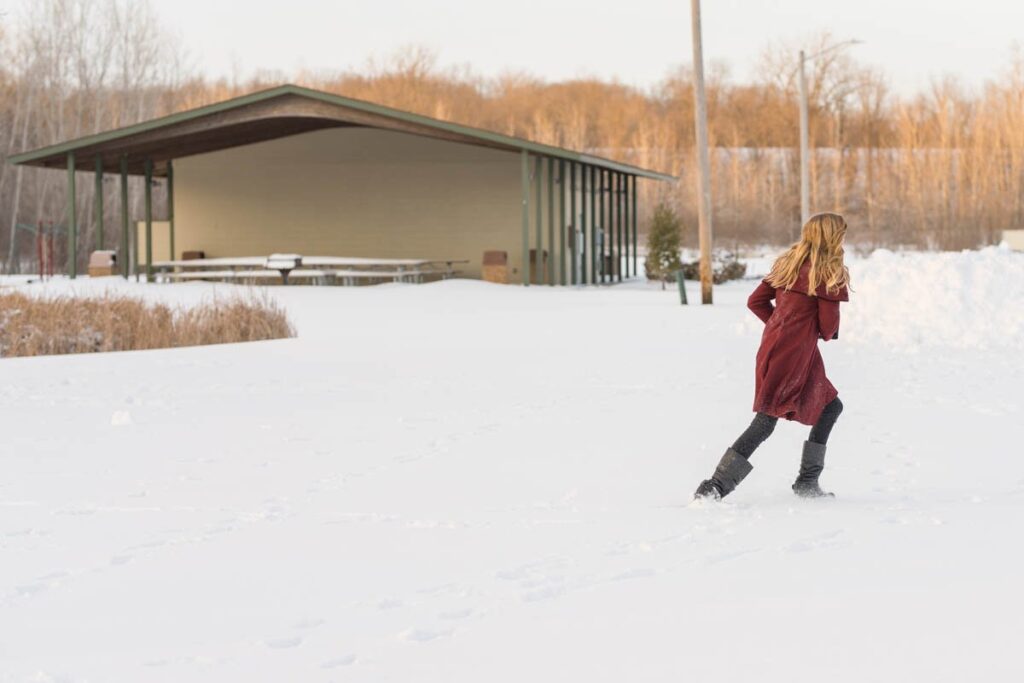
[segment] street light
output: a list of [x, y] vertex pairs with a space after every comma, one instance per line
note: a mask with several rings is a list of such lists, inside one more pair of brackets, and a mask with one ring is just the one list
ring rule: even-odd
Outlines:
[[805, 67], [806, 61], [812, 60], [825, 54], [841, 48], [862, 43], [863, 41], [852, 39], [828, 47], [808, 56], [802, 49], [799, 53], [799, 88], [800, 110], [799, 114], [800, 136], [801, 226], [810, 218], [809, 175], [809, 128], [808, 97]]

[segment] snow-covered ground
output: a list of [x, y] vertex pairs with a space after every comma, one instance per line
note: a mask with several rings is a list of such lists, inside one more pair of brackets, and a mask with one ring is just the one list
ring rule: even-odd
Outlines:
[[[273, 288], [299, 329], [297, 339], [243, 345], [0, 361], [0, 681], [502, 681], [1017, 681], [1024, 673], [1017, 647], [1024, 626], [1024, 419], [1024, 255], [990, 250], [963, 254], [880, 254], [854, 263], [854, 283], [839, 342], [822, 345], [828, 370], [847, 407], [832, 436], [823, 483], [839, 498], [806, 503], [790, 493], [805, 428], [784, 423], [753, 458], [754, 472], [723, 504], [690, 505], [692, 491], [751, 417], [752, 369], [761, 324], [743, 308], [752, 280], [717, 287], [715, 307], [679, 306], [676, 292], [638, 283], [596, 290], [504, 287], [469, 281], [356, 288]], [[181, 303], [234, 290], [226, 285], [138, 285], [108, 280], [48, 283], [48, 291], [99, 291], [108, 287]]]

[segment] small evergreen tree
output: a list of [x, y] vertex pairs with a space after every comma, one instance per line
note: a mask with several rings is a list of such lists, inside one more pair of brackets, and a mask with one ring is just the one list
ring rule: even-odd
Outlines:
[[645, 268], [646, 277], [650, 280], [661, 280], [663, 289], [665, 282], [672, 278], [675, 271], [681, 268], [680, 256], [681, 238], [681, 220], [671, 206], [663, 201], [656, 206], [648, 232]]

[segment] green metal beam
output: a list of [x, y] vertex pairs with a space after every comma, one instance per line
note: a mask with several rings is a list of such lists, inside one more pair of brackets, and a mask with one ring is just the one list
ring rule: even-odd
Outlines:
[[76, 210], [75, 163], [75, 155], [73, 151], [67, 153], [67, 169], [68, 179], [67, 202], [68, 244], [68, 276], [73, 279], [77, 277], [77, 233]]
[[170, 260], [175, 260], [176, 256], [175, 243], [175, 227], [174, 204], [174, 185], [173, 162], [168, 160], [167, 165], [167, 209], [169, 225], [169, 234]]
[[543, 252], [542, 229], [542, 211], [543, 201], [542, 193], [543, 157], [537, 156], [535, 161], [534, 178], [536, 201], [536, 250], [535, 257], [532, 261], [532, 275], [536, 277], [537, 284], [543, 284]]
[[570, 209], [572, 237], [571, 243], [572, 245], [570, 267], [570, 283], [575, 286], [578, 282], [577, 261], [577, 255], [579, 248], [577, 237], [580, 227], [580, 222], [576, 210], [577, 206], [576, 199], [576, 176], [577, 164], [574, 162], [569, 162], [570, 170]]
[[147, 158], [144, 163], [144, 176], [145, 188], [144, 192], [145, 204], [145, 229], [146, 245], [145, 249], [146, 257], [146, 281], [151, 283], [153, 274], [152, 241], [152, 189], [153, 167], [152, 160]]
[[524, 287], [529, 285], [529, 198], [530, 193], [529, 174], [529, 153], [524, 149], [520, 154], [521, 158], [521, 212], [522, 246], [521, 267]]
[[131, 259], [129, 251], [129, 215], [128, 192], [128, 161], [127, 156], [123, 155], [120, 161], [120, 181], [121, 203], [121, 249], [119, 255], [120, 264], [123, 276], [127, 279], [130, 273]]
[[103, 176], [103, 164], [102, 157], [97, 155], [95, 162], [95, 186], [94, 195], [96, 233], [96, 250], [104, 250], [104, 209]]
[[567, 242], [566, 235], [566, 164], [564, 160], [559, 160], [559, 233], [560, 237], [559, 242], [559, 282], [564, 287], [567, 283], [566, 258], [566, 246]]

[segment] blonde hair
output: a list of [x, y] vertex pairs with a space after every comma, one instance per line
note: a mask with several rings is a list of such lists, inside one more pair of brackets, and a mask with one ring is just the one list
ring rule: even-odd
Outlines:
[[797, 281], [801, 268], [805, 261], [809, 261], [808, 294], [814, 296], [823, 283], [828, 294], [836, 294], [841, 288], [849, 285], [849, 272], [844, 263], [844, 251], [842, 245], [847, 229], [846, 221], [841, 215], [832, 213], [820, 213], [811, 217], [803, 226], [801, 240], [790, 247], [776, 260], [766, 280], [769, 284], [777, 289], [790, 289]]

